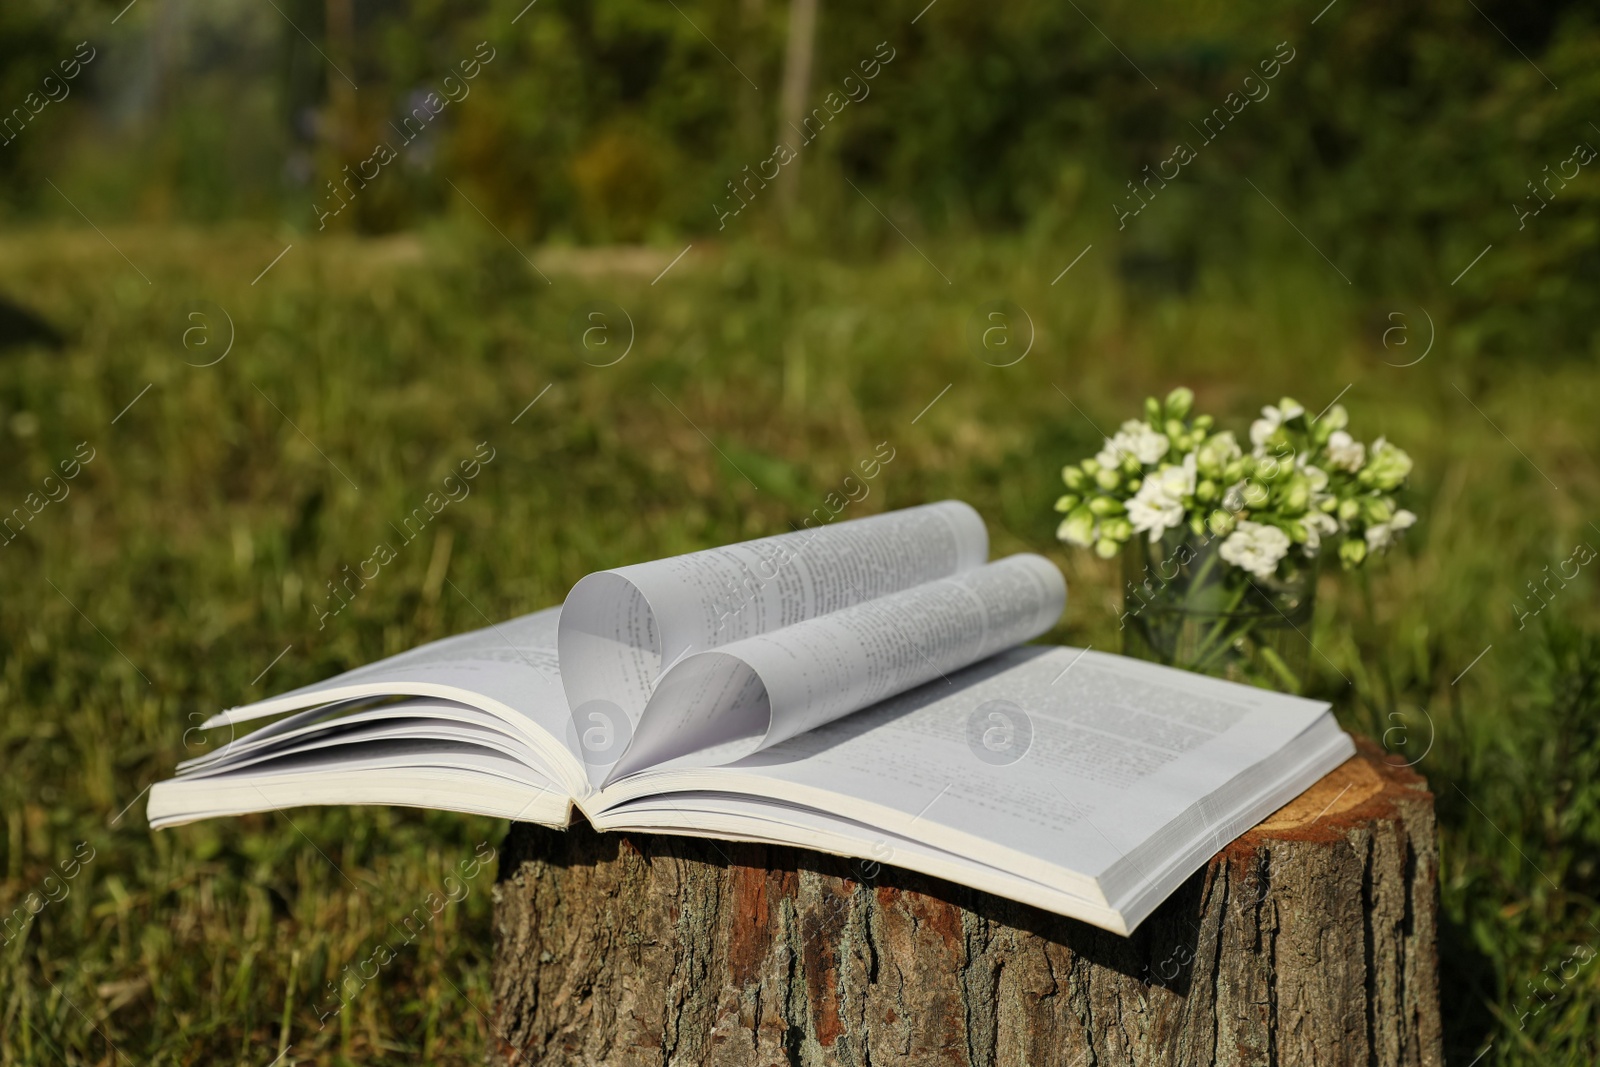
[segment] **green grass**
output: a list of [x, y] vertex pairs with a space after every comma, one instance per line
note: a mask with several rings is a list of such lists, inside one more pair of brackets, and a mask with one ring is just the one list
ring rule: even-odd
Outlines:
[[[0, 555], [0, 917], [48, 889], [54, 900], [0, 954], [0, 1063], [269, 1063], [286, 1044], [300, 1063], [479, 1063], [487, 1039], [491, 865], [323, 1029], [329, 981], [398, 936], [395, 928], [503, 823], [399, 808], [300, 810], [149, 832], [137, 797], [204, 742], [187, 731], [204, 716], [453, 632], [554, 603], [587, 571], [789, 528], [885, 441], [895, 454], [852, 515], [957, 495], [989, 519], [995, 551], [1040, 550], [1063, 564], [1072, 593], [1056, 641], [1117, 648], [1118, 570], [1053, 542], [1059, 465], [1084, 455], [1148, 393], [1187, 382], [1205, 408], [1241, 429], [1257, 407], [1290, 392], [1315, 411], [1343, 392], [1357, 436], [1390, 435], [1416, 457], [1412, 506], [1423, 518], [1403, 548], [1361, 575], [1326, 575], [1314, 633], [1314, 692], [1334, 701], [1346, 726], [1386, 739], [1434, 783], [1441, 822], [1445, 1011], [1452, 1058], [1489, 1064], [1588, 1063], [1600, 1054], [1600, 967], [1562, 962], [1600, 949], [1600, 629], [1590, 565], [1521, 630], [1511, 605], [1581, 542], [1598, 547], [1600, 379], [1571, 361], [1464, 362], [1446, 321], [1427, 360], [1380, 346], [1388, 306], [1364, 306], [1306, 249], [1204, 275], [1187, 298], [1124, 289], [1099, 245], [1052, 287], [1080, 245], [918, 241], [936, 268], [900, 244], [872, 263], [700, 243], [655, 285], [674, 248], [638, 264], [545, 259], [550, 285], [499, 239], [440, 232], [376, 243], [303, 238], [255, 285], [251, 282], [291, 238], [254, 231], [109, 231], [137, 269], [92, 231], [23, 233], [0, 240], [0, 289], [70, 328], [67, 349], [0, 352], [0, 509], [16, 507], [83, 441], [95, 457]], [[345, 563], [353, 566], [483, 441], [496, 451], [471, 490], [320, 630], [314, 607]], [[964, 340], [971, 313], [993, 298], [1022, 305], [1038, 329], [1033, 351], [1014, 367], [985, 366]], [[574, 316], [595, 300], [624, 306], [636, 327], [632, 351], [613, 367], [588, 366], [571, 342]], [[1526, 986], [1549, 967], [1572, 977], [1530, 1002]], [[76, 850], [94, 856], [67, 882], [44, 882]], [[237, 331], [230, 354], [210, 368], [228, 329]]]

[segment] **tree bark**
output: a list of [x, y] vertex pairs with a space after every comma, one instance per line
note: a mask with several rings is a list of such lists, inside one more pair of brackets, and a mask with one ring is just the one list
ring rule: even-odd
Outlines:
[[1421, 778], [1364, 741], [1360, 753], [1289, 805], [1228, 846], [1127, 938], [1007, 900], [921, 875], [797, 849], [648, 834], [597, 834], [585, 826], [564, 832], [514, 823], [507, 838], [494, 898], [496, 1017], [491, 1062], [571, 1065], [1014, 1065], [1441, 1065], [1436, 948], [1437, 873], [1432, 797]]
[[[790, 143], [791, 131], [802, 140], [806, 139], [800, 128], [804, 119], [813, 63], [819, 0], [791, 0], [782, 88], [781, 87], [779, 143]], [[781, 208], [786, 214], [792, 212], [799, 192], [799, 174], [802, 161], [797, 155], [779, 174], [777, 195]]]

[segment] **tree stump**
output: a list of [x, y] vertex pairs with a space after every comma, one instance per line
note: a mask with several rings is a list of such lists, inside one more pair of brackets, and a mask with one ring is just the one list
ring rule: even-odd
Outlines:
[[1128, 939], [1014, 902], [914, 873], [796, 849], [650, 834], [597, 834], [585, 826], [562, 832], [517, 823], [510, 827], [495, 893], [493, 1062], [574, 1065], [972, 1065], [1441, 1065], [1436, 951], [1437, 865], [1432, 797], [1421, 778], [1364, 741], [1359, 754], [1217, 855]]

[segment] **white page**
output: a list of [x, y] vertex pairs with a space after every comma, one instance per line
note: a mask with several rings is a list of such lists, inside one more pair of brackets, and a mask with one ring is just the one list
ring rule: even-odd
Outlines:
[[[657, 794], [608, 808], [595, 823], [598, 829], [660, 832], [800, 846], [914, 870], [1091, 923], [1118, 934], [1128, 935], [1219, 849], [1306, 790], [1350, 755], [1351, 741], [1326, 714], [1271, 757], [1242, 774], [1208, 801], [1238, 791], [1237, 804], [1212, 833], [1196, 832], [1182, 839], [1194, 842], [1178, 851], [1153, 849], [1154, 837], [1143, 846], [1147, 862], [1140, 863], [1131, 852], [1124, 860], [1141, 879], [1120, 892], [1108, 891], [1104, 878], [1089, 882], [1073, 871], [1062, 871], [1045, 882], [1022, 876], [1015, 871], [843, 816], [834, 808], [825, 811], [763, 796], [704, 791]], [[1193, 811], [1168, 826], [1168, 830], [1197, 822]]]
[[279, 753], [289, 744], [308, 738], [336, 735], [352, 726], [371, 722], [400, 723], [408, 721], [443, 719], [468, 723], [495, 730], [514, 742], [515, 737], [507, 732], [500, 717], [458, 702], [424, 698], [387, 702], [375, 706], [363, 701], [333, 703], [292, 715], [233, 740], [208, 755], [178, 764], [178, 775], [204, 773], [216, 767], [236, 765], [238, 760], [264, 752]]
[[730, 762], [936, 678], [948, 687], [950, 673], [1046, 632], [1058, 621], [1065, 606], [1066, 585], [1056, 565], [1038, 555], [1020, 554], [969, 571], [685, 658], [667, 672], [643, 713], [631, 746], [612, 774], [617, 777], [700, 750], [706, 762]]
[[365, 743], [342, 751], [315, 751], [232, 773], [162, 781], [151, 788], [146, 815], [154, 829], [207, 818], [310, 805], [381, 804], [467, 812], [563, 827], [568, 824], [571, 803], [567, 790], [519, 761], [486, 751], [482, 747], [440, 741], [392, 740]]
[[1229, 843], [1296, 798], [1353, 755], [1355, 745], [1330, 712], [1324, 714], [1286, 746], [1210, 794], [1141, 845], [1129, 850], [1117, 868], [1099, 879], [1103, 891], [1123, 915], [1130, 928], [1143, 920], [1192, 874]]
[[[395, 681], [403, 684], [421, 681], [477, 691], [511, 707], [525, 718], [562, 727], [565, 714], [551, 715], [549, 690], [562, 691], [557, 645], [560, 607], [552, 607], [476, 630], [437, 640], [284, 694], [224, 711], [203, 725], [209, 726], [246, 721], [341, 698], [340, 690]], [[564, 699], [556, 710], [565, 713]]]
[[[847, 816], [1049, 885], [1070, 871], [1095, 881], [1198, 802], [1281, 750], [1326, 713], [1328, 705], [1090, 651], [1022, 648], [991, 658], [951, 678], [952, 685], [937, 681], [728, 765], [711, 768], [693, 765], [693, 757], [613, 783], [583, 806], [602, 812], [605, 805], [662, 792], [711, 789], [780, 799]], [[1081, 895], [1099, 892], [1098, 885], [1068, 887]], [[1345, 737], [1334, 764], [1354, 749]]]
[[[271, 723], [253, 730], [241, 736], [232, 731], [225, 740], [210, 751], [178, 763], [177, 772], [181, 775], [228, 758], [246, 745], [253, 746], [265, 743], [274, 738], [305, 728], [314, 728], [324, 721], [363, 713], [374, 706], [373, 698], [356, 698], [315, 704], [304, 710], [285, 715]], [[203, 723], [203, 728], [213, 728], [228, 724], [224, 712]]]
[[1121, 933], [1127, 932], [1121, 913], [1103, 903], [1067, 892], [1061, 885], [1036, 882], [1007, 871], [829, 812], [758, 797], [703, 792], [669, 794], [644, 798], [606, 811], [604, 830], [667, 833], [801, 847], [865, 861], [865, 873], [879, 864], [909, 869], [1072, 917]]
[[597, 701], [604, 713], [625, 716], [624, 734], [636, 724], [663, 669], [687, 653], [715, 648], [980, 566], [987, 560], [988, 540], [982, 518], [967, 503], [948, 501], [590, 574], [575, 586], [564, 604], [559, 638], [560, 660], [569, 704], [583, 720]]
[[407, 695], [458, 701], [496, 715], [545, 756], [545, 761], [576, 793], [587, 790], [586, 778], [574, 756], [576, 735], [562, 688], [557, 649], [560, 610], [558, 606], [429, 643], [311, 685], [215, 715], [203, 725], [209, 727], [244, 722], [333, 701]]
[[485, 725], [448, 718], [407, 716], [403, 718], [383, 718], [355, 723], [242, 752], [228, 759], [181, 776], [184, 780], [233, 774], [247, 768], [263, 768], [311, 752], [326, 752], [333, 755], [343, 752], [360, 752], [367, 743], [381, 741], [443, 741], [473, 744], [539, 771], [542, 762], [528, 746], [508, 734], [496, 724]]

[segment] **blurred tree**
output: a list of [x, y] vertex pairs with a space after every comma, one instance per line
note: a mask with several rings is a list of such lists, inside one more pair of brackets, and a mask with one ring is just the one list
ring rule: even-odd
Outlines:
[[[39, 187], [49, 190], [37, 177], [43, 163], [51, 157], [50, 146], [59, 129], [65, 102], [76, 92], [77, 100], [70, 108], [78, 111], [85, 96], [82, 73], [68, 84], [68, 97], [40, 105], [38, 101], [47, 100], [42, 80], [47, 76], [62, 77], [61, 62], [72, 62], [83, 22], [81, 10], [40, 0], [17, 0], [0, 5], [0, 211], [15, 215], [39, 199]], [[29, 94], [33, 94], [34, 106], [29, 106]]]
[[[799, 128], [808, 107], [816, 34], [818, 0], [790, 0], [789, 23], [782, 88], [781, 119], [777, 140], [787, 143]], [[799, 192], [801, 158], [797, 157], [780, 171], [777, 183], [777, 194], [785, 212], [791, 211]]]
[[[1600, 144], [1600, 28], [1594, 6], [1565, 0], [1531, 9], [1503, 0], [1423, 0], [1403, 7], [1335, 6], [1316, 18], [1257, 0], [1222, 8], [1166, 3], [1153, 10], [910, 0], [886, 7], [836, 7], [821, 21], [817, 0], [722, 0], [494, 2], [469, 15], [440, 0], [176, 0], [132, 7], [108, 33], [112, 2], [0, 4], [0, 117], [16, 114], [45, 75], [86, 36], [100, 53], [64, 103], [50, 103], [0, 149], [0, 186], [7, 215], [69, 212], [42, 180], [46, 173], [97, 218], [279, 218], [314, 229], [326, 183], [357, 164], [482, 41], [497, 51], [465, 100], [453, 104], [336, 221], [366, 233], [393, 230], [446, 210], [475, 218], [463, 195], [517, 240], [634, 241], [716, 231], [729, 182], [771, 154], [771, 126], [782, 139], [867, 59], [882, 54], [876, 77], [783, 172], [775, 201], [830, 220], [829, 243], [843, 252], [884, 229], [844, 176], [911, 228], [1104, 234], [1133, 275], [1168, 288], [1235, 271], [1246, 256], [1310, 254], [1276, 210], [1281, 209], [1374, 307], [1403, 293], [1448, 317], [1462, 351], [1595, 355], [1600, 343], [1585, 284], [1600, 271], [1600, 167], [1580, 160]], [[1198, 151], [1126, 225], [1117, 207], [1184, 142]], [[1213, 139], [1196, 135], [1201, 120], [1253, 90], [1259, 94]], [[1260, 93], [1261, 64], [1280, 50], [1294, 56]]]

